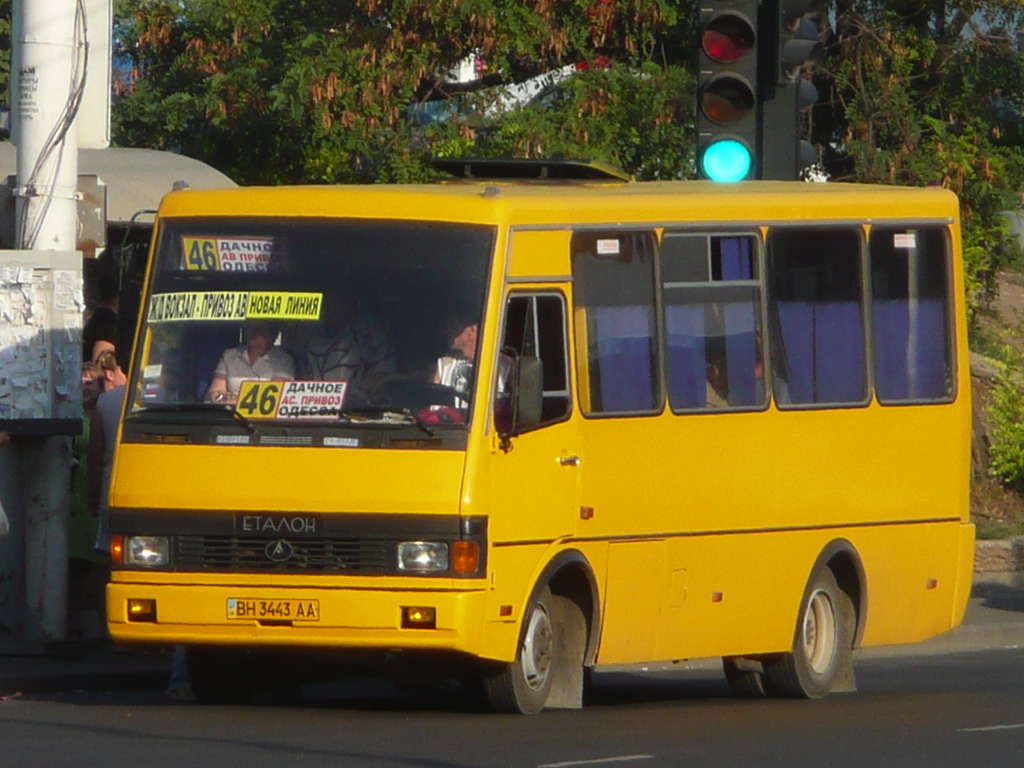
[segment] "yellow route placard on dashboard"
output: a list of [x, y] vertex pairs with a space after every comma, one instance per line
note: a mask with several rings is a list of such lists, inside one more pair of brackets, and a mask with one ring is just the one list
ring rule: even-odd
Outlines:
[[249, 419], [337, 419], [340, 415], [348, 382], [343, 381], [268, 381], [248, 380], [242, 382], [235, 408], [237, 412]]

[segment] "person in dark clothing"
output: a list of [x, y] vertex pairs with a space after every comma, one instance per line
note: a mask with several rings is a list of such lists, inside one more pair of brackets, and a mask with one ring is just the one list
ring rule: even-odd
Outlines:
[[83, 362], [95, 362], [101, 352], [107, 349], [114, 351], [116, 346], [118, 301], [119, 297], [119, 283], [117, 269], [111, 259], [101, 257], [95, 264], [98, 296], [98, 302], [87, 319], [82, 331], [83, 351]]

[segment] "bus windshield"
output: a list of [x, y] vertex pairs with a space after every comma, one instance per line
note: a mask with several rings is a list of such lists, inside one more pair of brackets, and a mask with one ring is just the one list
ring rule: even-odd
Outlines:
[[133, 374], [129, 417], [174, 413], [191, 420], [229, 410], [245, 422], [254, 418], [288, 425], [404, 417], [433, 424], [465, 424], [473, 394], [473, 365], [495, 235], [492, 227], [383, 221], [261, 217], [165, 219], [159, 235], [143, 317], [143, 332]]

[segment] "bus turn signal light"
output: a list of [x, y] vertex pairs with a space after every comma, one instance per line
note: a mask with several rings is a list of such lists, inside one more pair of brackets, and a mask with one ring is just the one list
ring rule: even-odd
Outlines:
[[479, 548], [476, 541], [460, 540], [452, 543], [452, 559], [451, 568], [454, 573], [467, 574], [477, 573], [479, 563]]
[[123, 536], [119, 534], [114, 534], [110, 536], [109, 549], [110, 558], [112, 564], [119, 565], [123, 563], [123, 555], [124, 551], [123, 544]]

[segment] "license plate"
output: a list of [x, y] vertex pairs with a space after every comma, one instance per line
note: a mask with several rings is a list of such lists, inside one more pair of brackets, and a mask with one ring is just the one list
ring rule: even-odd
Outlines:
[[273, 620], [296, 621], [320, 621], [319, 600], [271, 600], [255, 598], [228, 598], [227, 603], [227, 619], [232, 620]]

